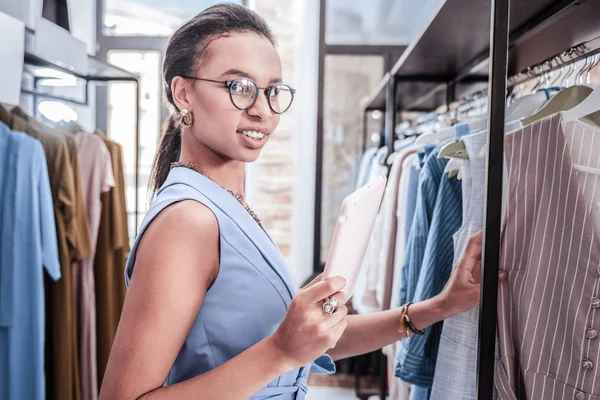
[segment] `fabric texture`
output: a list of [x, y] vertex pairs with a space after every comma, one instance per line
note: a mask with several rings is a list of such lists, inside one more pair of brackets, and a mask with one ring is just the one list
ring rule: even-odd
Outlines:
[[[477, 354], [479, 306], [471, 310], [455, 316], [444, 321], [440, 341], [431, 396], [431, 400], [461, 399], [466, 400], [477, 400]], [[486, 142], [487, 137], [486, 132], [462, 137], [470, 160], [464, 161], [462, 174], [463, 222], [459, 230], [454, 234], [454, 266], [458, 261], [465, 248], [470, 237], [483, 229], [485, 182], [485, 157], [479, 155]]]
[[44, 351], [45, 327], [44, 268], [52, 280], [57, 280], [61, 277], [51, 192], [44, 150], [38, 141], [19, 132], [13, 132], [4, 124], [0, 123], [0, 232], [0, 398], [7, 400], [45, 400]]
[[79, 355], [79, 361], [81, 381], [81, 400], [97, 400], [99, 392], [98, 387], [97, 362], [96, 322], [96, 300], [94, 274], [94, 261], [102, 208], [101, 194], [109, 191], [114, 185], [114, 179], [110, 154], [103, 140], [98, 135], [82, 132], [76, 136], [79, 152], [79, 157], [82, 179], [84, 183], [84, 194], [91, 235], [92, 250], [91, 254], [79, 263], [76, 284]]
[[55, 281], [46, 274], [44, 278], [45, 284], [46, 335], [45, 362], [46, 384], [46, 396], [47, 400], [79, 399], [79, 372], [77, 348], [77, 334], [74, 287], [73, 263], [80, 261], [80, 256], [85, 256], [85, 250], [78, 239], [77, 202], [77, 190], [68, 148], [65, 138], [46, 129], [38, 129], [36, 122], [31, 119], [20, 109], [16, 108], [9, 112], [0, 105], [0, 120], [16, 131], [20, 131], [40, 141], [44, 150], [52, 195], [58, 250], [62, 279]]
[[593, 220], [597, 218], [600, 198], [600, 176], [578, 171], [574, 165], [600, 169], [600, 131], [578, 122], [563, 125], [561, 113], [537, 121], [505, 137], [505, 155], [509, 177], [508, 203], [503, 224], [500, 267], [508, 274], [508, 280], [499, 287], [498, 320], [501, 359], [497, 366], [495, 380], [500, 399], [587, 399], [596, 400], [600, 398], [600, 381], [597, 369], [600, 361], [600, 344], [597, 334], [600, 303], [600, 236]]
[[[216, 217], [219, 226], [220, 244], [220, 269], [214, 284], [207, 292], [198, 315], [167, 377], [165, 385], [171, 385], [204, 373], [222, 364], [276, 331], [298, 288], [277, 246], [237, 200], [217, 184], [190, 169], [179, 167], [171, 170], [166, 182], [160, 189], [142, 224], [127, 262], [126, 281], [129, 285], [135, 263], [137, 247], [145, 231], [155, 217], [169, 205], [182, 200], [194, 200], [208, 207]], [[321, 373], [335, 372], [335, 366], [329, 356], [324, 355], [313, 364], [289, 372], [277, 378], [250, 399], [276, 399], [281, 400], [304, 399], [307, 391], [307, 379], [309, 372]]]
[[[381, 230], [374, 229], [370, 238], [365, 255], [357, 281], [354, 294], [351, 300], [353, 308], [359, 313], [366, 313], [378, 311], [379, 309], [377, 302], [375, 291], [370, 289], [375, 287], [376, 283], [372, 275], [369, 275], [370, 270], [369, 266], [374, 258], [379, 254], [381, 243]], [[373, 158], [369, 168], [369, 173], [367, 182], [382, 174], [387, 176], [387, 168], [385, 165], [385, 161], [387, 154], [387, 147], [383, 147], [378, 149], [376, 154]], [[376, 218], [375, 226], [381, 225], [381, 218], [379, 213]]]
[[[394, 258], [392, 285], [390, 303], [390, 308], [394, 308], [398, 307], [398, 299], [401, 282], [402, 267], [405, 253], [405, 247], [410, 229], [405, 227], [411, 225], [415, 207], [420, 165], [418, 169], [419, 161], [418, 154], [413, 153], [404, 160], [402, 167], [402, 173], [398, 189], [398, 201], [396, 211], [397, 228], [396, 230]], [[389, 386], [389, 395], [391, 399], [400, 400], [408, 400], [410, 393], [410, 384], [397, 379], [394, 374], [391, 374]], [[388, 371], [394, 371], [397, 363], [396, 358], [399, 350], [400, 342], [396, 342], [382, 348], [383, 353], [387, 356], [388, 367]]]
[[[425, 247], [423, 259], [419, 271], [415, 271], [416, 284], [413, 295], [407, 300], [416, 303], [430, 298], [440, 293], [450, 277], [454, 259], [454, 250], [453, 235], [460, 228], [462, 221], [462, 202], [461, 183], [455, 178], [450, 179], [447, 175], [442, 173], [439, 177], [439, 185]], [[419, 386], [430, 388], [433, 382], [437, 353], [442, 326], [442, 321], [425, 329], [423, 335], [415, 335], [403, 341], [399, 354], [399, 371], [402, 378]], [[436, 158], [442, 147], [438, 147], [430, 155], [424, 168], [426, 170], [443, 171], [448, 160]], [[406, 283], [414, 286], [414, 281]]]
[[389, 309], [389, 301], [391, 297], [391, 291], [392, 277], [391, 277], [396, 230], [396, 218], [395, 213], [397, 204], [399, 180], [402, 172], [401, 167], [405, 158], [417, 151], [417, 146], [406, 146], [396, 153], [390, 155], [391, 165], [381, 206], [374, 225], [367, 252], [362, 268], [365, 269], [366, 277], [362, 298], [365, 302], [363, 306], [378, 310]]
[[393, 281], [393, 267], [395, 255], [395, 247], [397, 232], [397, 213], [399, 194], [399, 186], [401, 177], [404, 171], [403, 168], [404, 162], [408, 157], [417, 152], [420, 146], [409, 146], [399, 151], [396, 155], [392, 164], [380, 212], [382, 219], [381, 226], [377, 228], [382, 231], [380, 252], [377, 256], [375, 266], [378, 271], [376, 282], [375, 291], [377, 302], [381, 310], [385, 310], [390, 309], [391, 294]]
[[[438, 163], [437, 155], [433, 153], [434, 147], [428, 145], [418, 153], [421, 168], [420, 172], [415, 205], [415, 212], [406, 246], [406, 250], [401, 271], [401, 283], [398, 299], [398, 305], [406, 304], [413, 298], [417, 284], [421, 266], [424, 258], [426, 245], [440, 182], [446, 161], [442, 160]], [[404, 362], [405, 356], [402, 349], [405, 345], [405, 340], [398, 343], [399, 349], [397, 356], [397, 364], [395, 370], [395, 375], [404, 381], [419, 386], [427, 386], [425, 380], [420, 380], [418, 366], [408, 365]], [[417, 395], [424, 392], [418, 388], [413, 386], [410, 399], [415, 399]], [[429, 163], [430, 159], [437, 161]]]
[[[397, 211], [399, 199], [399, 191], [400, 181], [404, 171], [405, 160], [416, 152], [420, 146], [411, 145], [412, 141], [401, 148], [394, 155], [379, 215], [374, 230], [380, 231], [381, 235], [375, 235], [382, 243], [378, 254], [372, 254], [373, 258], [368, 266], [370, 274], [376, 273], [372, 279], [373, 283], [368, 289], [375, 294], [376, 301], [379, 309], [384, 310], [390, 309], [390, 305], [393, 281], [395, 249], [397, 230]], [[397, 379], [391, 379], [388, 390], [395, 400], [407, 400], [410, 389], [409, 385]], [[382, 349], [383, 353], [387, 355], [388, 369], [393, 370], [395, 363], [395, 352], [390, 352]]]
[[359, 167], [359, 171], [357, 180], [356, 189], [357, 189], [363, 186], [367, 183], [369, 178], [373, 160], [376, 154], [378, 149], [373, 147], [366, 150], [361, 159]]
[[126, 256], [130, 249], [129, 242], [127, 214], [125, 200], [125, 188], [122, 149], [120, 145], [102, 135], [98, 135], [104, 142], [110, 152], [112, 168], [115, 180], [115, 186], [108, 192], [101, 194], [102, 207], [94, 265], [94, 274], [96, 298], [96, 326], [97, 350], [98, 388], [101, 385], [116, 332], [124, 301], [126, 288], [123, 278], [123, 272], [125, 268]]

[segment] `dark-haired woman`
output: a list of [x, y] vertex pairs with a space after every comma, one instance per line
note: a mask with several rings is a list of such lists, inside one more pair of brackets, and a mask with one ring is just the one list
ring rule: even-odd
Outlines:
[[[431, 299], [398, 309], [362, 316], [347, 316], [342, 277], [315, 281], [299, 290], [278, 249], [244, 198], [244, 174], [246, 163], [255, 161], [278, 125], [280, 115], [289, 109], [296, 91], [282, 82], [282, 68], [271, 30], [259, 15], [239, 5], [216, 5], [199, 14], [173, 34], [167, 50], [163, 68], [166, 97], [174, 109], [155, 160], [153, 183], [156, 197], [143, 222], [126, 267], [128, 293], [101, 391], [101, 400], [168, 399], [304, 399], [309, 372], [334, 372], [333, 360], [373, 351], [434, 323], [475, 306], [479, 297], [479, 258], [481, 251], [481, 236], [473, 238], [443, 293]], [[408, 329], [397, 329], [409, 323]]]

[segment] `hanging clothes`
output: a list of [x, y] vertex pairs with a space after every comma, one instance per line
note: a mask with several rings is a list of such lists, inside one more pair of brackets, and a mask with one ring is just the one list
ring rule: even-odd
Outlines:
[[379, 311], [389, 308], [389, 304], [384, 304], [384, 296], [389, 303], [392, 280], [391, 275], [396, 231], [396, 224], [395, 213], [397, 205], [397, 199], [399, 180], [402, 172], [401, 167], [405, 158], [417, 151], [421, 147], [412, 145], [414, 137], [403, 144], [397, 152], [390, 155], [388, 161], [392, 163], [380, 209], [375, 222], [367, 253], [364, 260], [363, 266], [366, 276], [362, 293], [363, 304], [361, 309], [369, 308]]
[[[418, 153], [422, 162], [420, 171], [415, 210], [410, 233], [407, 243], [405, 256], [403, 262], [399, 297], [399, 304], [404, 304], [413, 297], [413, 293], [418, 279], [418, 270], [423, 259], [427, 238], [439, 185], [444, 166], [435, 162], [427, 164], [426, 161], [435, 147], [427, 146]], [[395, 370], [395, 375], [408, 383], [414, 384], [416, 375], [414, 369], [412, 370], [403, 363], [398, 362]], [[425, 390], [424, 394], [419, 387], [413, 386], [411, 393], [411, 398], [425, 398], [429, 395]], [[399, 343], [398, 361], [404, 343]]]
[[68, 133], [62, 133], [67, 145], [69, 156], [73, 171], [73, 177], [75, 184], [75, 205], [74, 203], [75, 217], [74, 223], [75, 229], [74, 240], [77, 242], [73, 244], [74, 254], [75, 260], [82, 260], [92, 253], [92, 243], [90, 227], [87, 217], [87, 209], [84, 196], [83, 187], [84, 187], [81, 172], [77, 142], [74, 136]]
[[79, 152], [81, 171], [84, 184], [84, 194], [92, 242], [92, 253], [79, 263], [76, 284], [76, 288], [78, 324], [78, 336], [80, 363], [81, 389], [81, 400], [96, 400], [99, 394], [98, 387], [96, 330], [96, 302], [94, 272], [95, 251], [97, 242], [102, 207], [101, 194], [107, 192], [115, 186], [111, 156], [102, 138], [90, 133], [81, 132], [76, 136]]
[[[358, 276], [354, 294], [352, 298], [352, 305], [355, 310], [360, 313], [367, 313], [376, 311], [379, 309], [374, 291], [368, 290], [370, 284], [369, 271], [371, 262], [378, 256], [380, 250], [381, 238], [381, 231], [374, 229], [369, 241], [361, 269]], [[389, 150], [385, 146], [378, 149], [370, 164], [367, 182], [382, 174], [387, 176], [387, 166], [384, 164]], [[375, 225], [381, 225], [381, 216], [377, 214]]]
[[[477, 400], [477, 355], [479, 306], [471, 310], [452, 317], [444, 321], [440, 341], [431, 396], [431, 400], [443, 400], [450, 399]], [[462, 174], [463, 221], [459, 230], [454, 234], [454, 265], [456, 265], [467, 244], [470, 237], [483, 229], [485, 182], [485, 157], [479, 153], [485, 145], [487, 137], [486, 132], [462, 137], [470, 160], [463, 161]]]
[[94, 265], [94, 272], [96, 299], [96, 318], [97, 354], [98, 388], [101, 385], [113, 342], [115, 337], [125, 297], [126, 287], [123, 278], [127, 254], [130, 249], [129, 244], [128, 227], [125, 197], [125, 189], [122, 147], [117, 143], [107, 138], [102, 134], [97, 134], [104, 142], [111, 156], [111, 163], [116, 185], [107, 192], [101, 195], [102, 208], [98, 232], [98, 237]]
[[380, 212], [382, 219], [381, 226], [376, 228], [382, 230], [381, 248], [377, 258], [375, 266], [377, 270], [375, 291], [377, 302], [381, 310], [385, 310], [390, 309], [392, 286], [394, 278], [393, 273], [394, 269], [393, 267], [395, 255], [397, 231], [398, 222], [397, 217], [400, 189], [400, 180], [405, 171], [403, 168], [405, 160], [419, 150], [421, 146], [415, 145], [410, 145], [398, 151], [390, 169], [390, 172]]
[[597, 335], [600, 300], [600, 237], [593, 221], [598, 212], [600, 197], [600, 176], [576, 170], [576, 165], [598, 169], [600, 165], [600, 130], [580, 122], [569, 122], [563, 128], [562, 113], [539, 120], [505, 137], [505, 157], [509, 175], [508, 202], [503, 224], [500, 262], [509, 279], [499, 287], [498, 320], [501, 359], [496, 368], [496, 385], [501, 399], [534, 399], [541, 398], [596, 399], [600, 394], [600, 381], [597, 370], [600, 359], [600, 347]]
[[86, 250], [79, 237], [76, 205], [78, 201], [73, 168], [70, 160], [68, 146], [63, 136], [47, 131], [38, 130], [18, 107], [9, 112], [0, 105], [0, 120], [15, 130], [23, 132], [40, 141], [45, 153], [54, 209], [56, 236], [62, 279], [55, 281], [45, 275], [46, 335], [45, 364], [46, 386], [46, 398], [50, 400], [79, 399], [79, 372], [77, 348], [77, 334], [74, 289], [73, 263], [80, 261], [79, 257], [84, 256]]
[[[431, 151], [421, 173], [416, 212], [403, 268], [401, 292], [401, 304], [426, 300], [440, 293], [448, 280], [451, 272], [453, 259], [453, 241], [452, 236], [459, 228], [462, 221], [462, 195], [460, 182], [456, 179], [451, 179], [443, 173], [448, 160], [436, 157], [443, 146], [440, 146]], [[398, 354], [398, 364], [396, 368], [396, 376], [416, 386], [411, 393], [411, 399], [428, 399], [433, 380], [442, 324], [441, 322], [425, 329], [424, 335], [417, 335], [402, 341]], [[467, 135], [469, 129], [467, 124], [460, 124], [455, 126], [457, 138]]]
[[46, 398], [46, 391], [44, 371], [44, 343], [45, 331], [44, 268], [51, 280], [59, 280], [61, 276], [51, 191], [44, 151], [39, 141], [19, 132], [12, 132], [5, 123], [0, 122], [0, 312], [0, 397], [4, 400], [42, 400]]
[[[422, 262], [420, 266], [415, 269], [412, 275], [416, 278], [416, 284], [413, 288], [414, 292], [409, 301], [418, 302], [428, 299], [440, 293], [449, 278], [452, 267], [453, 258], [453, 241], [452, 236], [459, 228], [462, 221], [462, 201], [460, 181], [453, 179], [442, 173], [439, 179], [439, 186], [434, 205]], [[425, 329], [424, 335], [415, 335], [403, 341], [399, 354], [399, 361], [398, 372], [418, 386], [431, 387], [433, 379], [442, 323], [438, 323]], [[437, 164], [430, 169], [440, 168], [443, 172], [447, 160], [436, 158], [442, 147], [438, 147], [430, 154], [425, 168], [426, 172], [428, 164]]]
[[[398, 303], [398, 298], [402, 272], [401, 268], [405, 252], [405, 246], [408, 238], [408, 234], [414, 213], [420, 168], [415, 167], [419, 164], [419, 158], [417, 153], [413, 153], [405, 158], [402, 164], [400, 181], [397, 192], [398, 199], [395, 212], [396, 218], [396, 234], [393, 245], [395, 246], [393, 258], [390, 298], [388, 299], [384, 296], [384, 304], [389, 308], [396, 308]], [[410, 384], [409, 384], [398, 379], [392, 374], [389, 384], [389, 393], [390, 399], [399, 400], [408, 400], [410, 395]], [[399, 343], [398, 342], [385, 346], [382, 350], [387, 357], [388, 367], [388, 371], [395, 371], [396, 359], [399, 349]]]
[[361, 159], [359, 167], [358, 179], [357, 180], [356, 189], [361, 187], [368, 183], [368, 179], [371, 174], [371, 171], [373, 160], [378, 150], [378, 149], [374, 147], [366, 150]]

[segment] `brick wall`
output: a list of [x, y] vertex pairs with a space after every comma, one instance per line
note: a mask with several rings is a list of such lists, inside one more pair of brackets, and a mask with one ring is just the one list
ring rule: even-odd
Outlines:
[[[289, 111], [281, 116], [281, 122], [257, 161], [249, 167], [248, 182], [249, 191], [248, 196], [254, 208], [272, 237], [278, 245], [287, 261], [290, 262], [293, 222], [293, 200], [294, 186], [296, 182], [294, 171], [294, 144], [292, 140], [292, 126], [295, 115], [293, 106]], [[283, 81], [294, 87], [298, 86], [293, 82], [294, 72], [294, 27], [293, 20], [294, 2], [299, 0], [282, 1], [262, 0], [256, 0], [249, 5], [268, 22], [276, 37], [283, 70]]]

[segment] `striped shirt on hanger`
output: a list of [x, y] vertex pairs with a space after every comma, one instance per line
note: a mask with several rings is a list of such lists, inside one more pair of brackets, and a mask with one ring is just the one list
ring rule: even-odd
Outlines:
[[[420, 268], [414, 268], [412, 276], [417, 280], [412, 282], [404, 282], [405, 286], [411, 284], [414, 288], [414, 292], [408, 301], [419, 302], [430, 298], [440, 293], [449, 278], [454, 258], [453, 234], [459, 229], [462, 221], [462, 202], [461, 183], [455, 178], [450, 179], [443, 171], [448, 160], [436, 158], [442, 147], [438, 147], [430, 155], [424, 169], [435, 170], [439, 185], [432, 214], [430, 227], [426, 239], [424, 253]], [[397, 370], [403, 379], [419, 386], [431, 387], [433, 380], [438, 349], [442, 326], [441, 322], [425, 329], [424, 335], [415, 335], [403, 341], [399, 355], [399, 364]], [[418, 225], [413, 225], [413, 230], [417, 229]]]
[[[479, 307], [473, 309], [455, 316], [444, 321], [436, 365], [436, 371], [433, 382], [431, 400], [459, 399], [464, 400], [477, 400], [477, 354]], [[485, 157], [479, 154], [486, 142], [487, 136], [485, 132], [475, 134], [463, 137], [469, 160], [465, 160], [462, 169], [463, 222], [461, 228], [454, 234], [454, 261], [455, 265], [465, 248], [470, 237], [475, 234], [483, 228], [484, 210], [485, 176]]]

